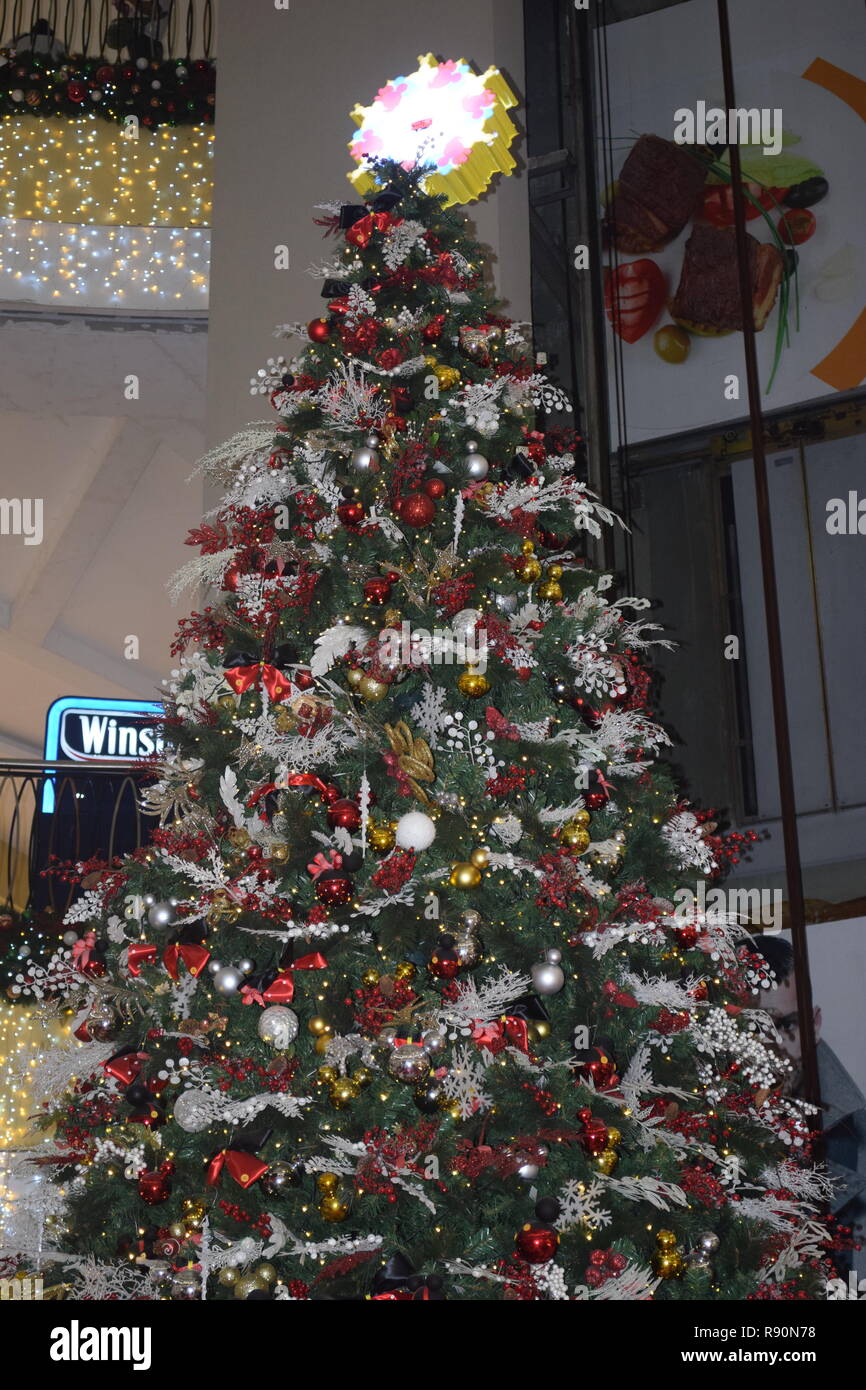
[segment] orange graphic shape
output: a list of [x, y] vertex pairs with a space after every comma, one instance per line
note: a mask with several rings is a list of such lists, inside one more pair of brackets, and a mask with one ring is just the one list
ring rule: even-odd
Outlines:
[[866, 122], [866, 81], [818, 57], [802, 74], [803, 78], [821, 86], [841, 99]]
[[834, 389], [840, 391], [851, 389], [859, 385], [866, 376], [866, 309], [862, 309], [858, 318], [842, 339], [821, 362], [811, 369], [811, 373]]
[[[840, 391], [857, 387], [866, 376], [866, 309], [864, 309], [844, 337], [810, 373], [836, 390]], [[866, 81], [818, 57], [803, 73], [804, 79], [814, 82], [843, 101], [866, 123]]]

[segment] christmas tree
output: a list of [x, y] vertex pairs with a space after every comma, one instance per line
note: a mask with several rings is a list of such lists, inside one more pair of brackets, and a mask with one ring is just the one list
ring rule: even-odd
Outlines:
[[46, 1058], [43, 1161], [52, 1174], [37, 1200], [48, 1274], [90, 1297], [460, 1300], [820, 1298], [830, 1265], [821, 1211], [828, 1184], [810, 1159], [809, 1113], [786, 1093], [786, 1064], [759, 995], [767, 978], [728, 913], [707, 910], [698, 885], [717, 878], [744, 842], [687, 805], [655, 755], [670, 741], [651, 713], [647, 652], [659, 639], [643, 599], [614, 596], [613, 579], [586, 564], [586, 542], [615, 520], [581, 481], [582, 443], [573, 429], [542, 432], [540, 417], [568, 405], [538, 370], [526, 334], [499, 313], [462, 215], [425, 190], [422, 174], [382, 163], [365, 204], [325, 204], [324, 316], [281, 330], [304, 341], [298, 357], [271, 359], [251, 387], [270, 396], [280, 421], [253, 423], [204, 459], [205, 474], [226, 490], [221, 504], [189, 539], [200, 552], [181, 572], [178, 585], [210, 586], [211, 601], [180, 624], [167, 691], [165, 741], [145, 801], [162, 820], [149, 845], [86, 887], [66, 918], [81, 934], [27, 987], [75, 1009], [78, 1047]]

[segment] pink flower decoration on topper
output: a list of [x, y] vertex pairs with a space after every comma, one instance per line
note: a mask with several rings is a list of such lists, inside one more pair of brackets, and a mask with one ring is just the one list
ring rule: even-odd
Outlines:
[[435, 89], [453, 82], [459, 82], [462, 75], [459, 65], [453, 60], [449, 60], [439, 65], [429, 83], [430, 88]]
[[408, 85], [404, 82], [397, 84], [390, 82], [377, 92], [376, 100], [381, 103], [386, 111], [393, 111], [399, 104]]

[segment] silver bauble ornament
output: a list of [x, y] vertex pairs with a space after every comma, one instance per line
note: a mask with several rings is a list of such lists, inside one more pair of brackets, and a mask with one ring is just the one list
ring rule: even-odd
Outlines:
[[244, 977], [240, 970], [230, 965], [221, 967], [213, 977], [214, 989], [223, 996], [229, 996], [235, 994], [244, 982]]
[[173, 1118], [180, 1128], [188, 1133], [201, 1132], [209, 1127], [213, 1119], [213, 1112], [210, 1100], [204, 1091], [193, 1087], [182, 1092], [175, 1101], [173, 1111]]
[[503, 613], [507, 615], [511, 615], [515, 613], [517, 609], [519, 600], [517, 594], [510, 594], [494, 592], [493, 597], [497, 608]]
[[215, 975], [223, 968], [221, 962], [215, 958], [211, 958], [208, 962], [206, 967], [209, 974]]
[[379, 436], [371, 431], [365, 438], [364, 444], [354, 449], [351, 456], [351, 465], [354, 472], [361, 473], [377, 473], [380, 469], [380, 457], [377, 451], [377, 447], [379, 443]]
[[303, 1166], [282, 1161], [278, 1161], [270, 1164], [268, 1169], [259, 1180], [259, 1186], [264, 1193], [271, 1196], [277, 1196], [284, 1195], [289, 1189], [300, 1185], [304, 1176]]
[[467, 909], [461, 912], [460, 917], [462, 928], [468, 932], [476, 931], [481, 922], [481, 915], [479, 911], [475, 909]]
[[712, 1232], [704, 1232], [699, 1237], [699, 1245], [702, 1251], [709, 1255], [713, 1254], [719, 1249], [720, 1239], [716, 1233]]
[[561, 952], [555, 949], [547, 951], [545, 961], [537, 963], [532, 967], [531, 972], [532, 985], [536, 993], [543, 995], [555, 995], [561, 991], [565, 983], [565, 975], [559, 963], [561, 959]]
[[251, 975], [255, 969], [255, 962], [250, 958], [243, 958], [238, 962], [237, 967], [245, 976]]
[[471, 969], [480, 962], [483, 956], [483, 946], [478, 937], [473, 932], [462, 932], [455, 936], [453, 949], [462, 968]]
[[434, 1055], [442, 1051], [445, 1047], [447, 1043], [447, 1037], [445, 1033], [437, 1028], [433, 1028], [424, 1031], [421, 1038], [421, 1045], [429, 1055]]
[[466, 608], [459, 611], [451, 620], [452, 633], [456, 639], [466, 643], [472, 640], [476, 624], [482, 616], [480, 610], [473, 608]]
[[464, 467], [465, 475], [469, 481], [481, 482], [486, 478], [489, 471], [489, 464], [486, 458], [478, 452], [478, 444], [474, 440], [466, 443], [466, 454], [464, 460]]
[[184, 1268], [173, 1273], [169, 1286], [170, 1298], [174, 1301], [191, 1301], [199, 1299], [201, 1295], [201, 1285], [199, 1272], [192, 1268]]
[[539, 1164], [531, 1160], [526, 1160], [520, 1164], [517, 1170], [517, 1176], [523, 1181], [528, 1182], [532, 1182], [536, 1181], [540, 1172]]
[[298, 1018], [294, 1011], [283, 1005], [271, 1005], [263, 1010], [258, 1020], [257, 1029], [258, 1035], [266, 1044], [279, 1051], [286, 1050], [297, 1036], [299, 1028]]
[[175, 909], [175, 905], [168, 901], [158, 901], [149, 907], [147, 915], [148, 921], [151, 927], [157, 930], [166, 930], [176, 922], [177, 916]]
[[394, 1078], [406, 1084], [417, 1085], [427, 1077], [431, 1068], [430, 1058], [424, 1047], [413, 1043], [407, 1043], [393, 1051], [388, 1061], [388, 1070]]
[[105, 1003], [97, 1003], [91, 1009], [85, 1021], [87, 1031], [91, 1039], [98, 1042], [111, 1042], [116, 1035], [119, 1019], [114, 1009]]
[[70, 930], [63, 933], [62, 940], [64, 944], [69, 946], [74, 945], [78, 939], [78, 935], [74, 930]]

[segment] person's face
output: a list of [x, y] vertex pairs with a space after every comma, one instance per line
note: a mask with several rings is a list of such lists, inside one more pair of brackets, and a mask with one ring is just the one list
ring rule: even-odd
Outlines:
[[[782, 1048], [792, 1063], [794, 1069], [785, 1089], [795, 1089], [800, 1079], [802, 1071], [802, 1049], [797, 1007], [796, 989], [792, 972], [790, 977], [773, 988], [763, 992], [762, 1005], [772, 1018], [780, 1034]], [[814, 1017], [816, 1041], [820, 1031], [821, 1019], [820, 1009], [815, 1008]]]

